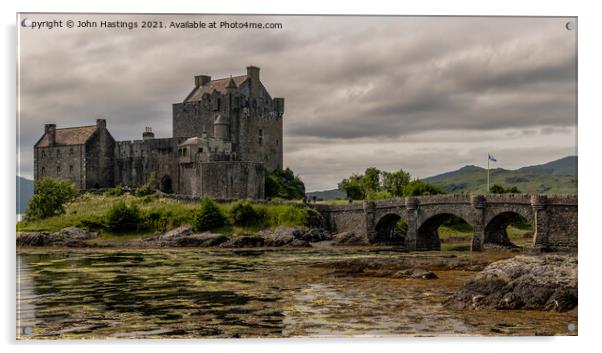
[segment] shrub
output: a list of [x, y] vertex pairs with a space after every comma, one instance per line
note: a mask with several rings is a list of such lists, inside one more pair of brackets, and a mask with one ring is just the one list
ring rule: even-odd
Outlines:
[[286, 170], [278, 169], [270, 172], [266, 172], [265, 181], [265, 196], [269, 198], [296, 199], [300, 199], [305, 197], [305, 188], [304, 184], [298, 176], [295, 176], [292, 170], [288, 168], [284, 169]]
[[214, 201], [206, 197], [202, 199], [202, 200], [199, 208], [195, 214], [192, 224], [195, 231], [202, 231], [220, 227], [226, 224], [226, 219], [221, 211]]
[[105, 216], [105, 225], [107, 229], [113, 232], [120, 232], [138, 230], [141, 220], [141, 212], [137, 205], [133, 204], [128, 205], [123, 201], [118, 201], [112, 205], [112, 206], [107, 212]]
[[321, 214], [316, 210], [312, 208], [308, 208], [304, 209], [305, 216], [305, 220], [304, 225], [308, 227], [322, 227], [324, 224], [324, 220]]
[[430, 195], [443, 194], [446, 192], [439, 187], [435, 185], [427, 183], [421, 180], [414, 180], [406, 185], [404, 189], [404, 196], [423, 196]]
[[155, 176], [154, 172], [152, 172], [147, 180], [147, 182], [139, 187], [134, 191], [134, 195], [140, 197], [146, 196], [150, 195], [155, 194], [156, 191], [154, 187], [156, 179]]
[[113, 188], [110, 188], [106, 190], [104, 194], [108, 196], [120, 196], [124, 194], [125, 192], [124, 188], [120, 185], [118, 185]]
[[25, 219], [29, 221], [38, 219], [42, 219], [57, 215], [64, 214], [65, 210], [64, 205], [76, 197], [77, 191], [72, 183], [66, 180], [60, 180], [47, 177], [34, 183], [34, 194], [29, 202], [25, 212]]
[[393, 198], [393, 195], [386, 191], [371, 191], [366, 194], [366, 200], [374, 201], [377, 200], [388, 200]]
[[239, 202], [234, 203], [230, 209], [230, 215], [234, 224], [240, 226], [249, 226], [257, 224], [261, 220], [259, 213], [248, 200], [238, 201]]

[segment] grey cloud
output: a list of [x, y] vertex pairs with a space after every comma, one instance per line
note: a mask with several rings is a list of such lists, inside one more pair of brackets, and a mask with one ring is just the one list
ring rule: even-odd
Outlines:
[[[364, 146], [383, 141], [411, 141], [425, 143], [461, 138], [472, 131], [488, 132], [499, 129], [507, 139], [523, 136], [518, 144], [528, 144], [532, 136], [523, 131], [538, 131], [540, 136], [557, 134], [576, 125], [576, 35], [564, 29], [565, 18], [479, 18], [288, 16], [204, 16], [150, 16], [163, 21], [201, 19], [283, 22], [283, 30], [149, 31], [64, 30], [50, 31], [22, 30], [20, 47], [21, 149], [29, 151], [41, 133], [45, 122], [56, 122], [59, 126], [90, 125], [99, 115], [107, 118], [110, 131], [118, 140], [139, 138], [144, 126], [152, 126], [158, 136], [171, 136], [171, 104], [182, 100], [192, 87], [192, 75], [208, 74], [214, 77], [242, 74], [248, 64], [261, 66], [262, 80], [272, 95], [286, 98], [285, 133], [286, 162], [303, 177], [309, 178], [309, 188], [322, 183], [311, 179], [318, 163], [339, 166], [327, 175], [339, 177], [341, 170], [363, 169], [371, 160], [348, 160], [340, 154], [332, 154], [325, 148], [319, 154], [302, 150], [305, 146], [346, 144]], [[407, 165], [420, 170], [425, 146], [413, 156], [384, 155], [382, 165]], [[98, 15], [103, 19], [143, 19], [139, 16]], [[22, 165], [31, 165], [31, 153], [23, 153], [21, 160]], [[568, 149], [575, 139], [567, 138], [563, 148]], [[505, 144], [501, 137], [497, 143], [500, 148]], [[441, 172], [448, 166], [441, 163]]]

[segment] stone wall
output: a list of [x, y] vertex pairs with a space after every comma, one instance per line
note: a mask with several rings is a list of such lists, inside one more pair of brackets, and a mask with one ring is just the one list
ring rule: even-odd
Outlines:
[[196, 186], [195, 190], [201, 193], [193, 196], [202, 195], [217, 199], [226, 199], [231, 198], [244, 199], [248, 198], [253, 199], [263, 199], [265, 196], [265, 169], [263, 163], [247, 162], [225, 161], [218, 161], [216, 162], [198, 163], [198, 169], [199, 177], [191, 179], [191, 183], [199, 183], [200, 187]]
[[505, 228], [518, 216], [523, 217], [534, 226], [533, 247], [552, 250], [577, 250], [578, 229], [577, 225], [578, 209], [576, 196], [556, 196], [548, 197], [540, 195], [511, 194], [493, 195], [460, 195], [438, 195], [372, 202], [365, 202], [363, 206], [355, 205], [312, 205], [327, 219], [327, 226], [333, 231], [352, 231], [373, 241], [378, 238], [377, 229], [390, 229], [392, 224], [383, 225], [382, 222], [396, 222], [401, 218], [408, 224], [408, 231], [405, 236], [407, 249], [436, 250], [440, 247], [437, 229], [446, 220], [448, 215], [455, 215], [463, 219], [473, 227], [474, 232], [472, 244], [472, 250], [481, 250], [486, 241], [506, 246], [509, 242]]
[[34, 148], [34, 180], [40, 180], [45, 177], [49, 177], [57, 179], [65, 179], [73, 182], [76, 188], [81, 189], [86, 189], [86, 178], [84, 158], [85, 154], [85, 145], [70, 145], [68, 146], [55, 146]]

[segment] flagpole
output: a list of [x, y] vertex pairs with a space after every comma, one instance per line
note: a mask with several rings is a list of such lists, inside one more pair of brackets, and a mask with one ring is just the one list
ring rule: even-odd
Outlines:
[[487, 164], [487, 189], [486, 193], [488, 194], [490, 191], [490, 181], [489, 168], [490, 158], [488, 153]]

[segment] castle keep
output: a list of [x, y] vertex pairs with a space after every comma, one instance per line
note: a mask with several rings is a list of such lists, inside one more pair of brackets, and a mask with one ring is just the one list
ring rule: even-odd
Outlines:
[[282, 146], [284, 98], [272, 98], [260, 80], [259, 67], [248, 66], [246, 75], [217, 79], [203, 75], [194, 77], [194, 88], [183, 101], [173, 105], [173, 138], [156, 138], [150, 127], [145, 128], [141, 140], [127, 141], [115, 141], [107, 128], [106, 120], [97, 118], [96, 125], [65, 128], [57, 128], [55, 124], [46, 124], [43, 135], [34, 146], [34, 180], [49, 177], [71, 180], [80, 190], [111, 187], [118, 185], [137, 187], [147, 182], [154, 175], [157, 188], [164, 192], [223, 199], [246, 198], [259, 199], [264, 198], [265, 172], [283, 167], [283, 150]]

